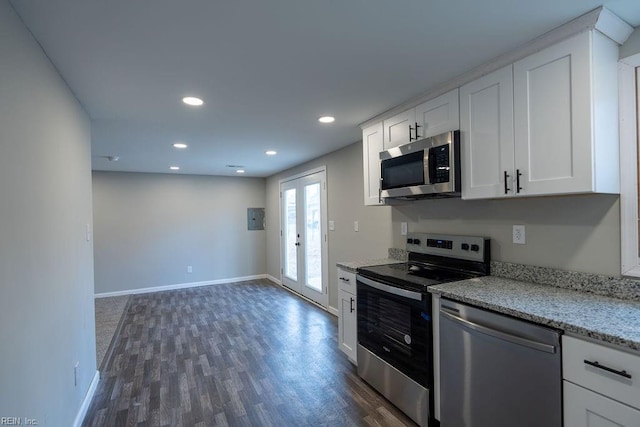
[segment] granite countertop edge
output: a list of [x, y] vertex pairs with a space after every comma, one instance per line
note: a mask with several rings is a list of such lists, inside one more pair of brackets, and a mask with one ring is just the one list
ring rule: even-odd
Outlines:
[[[454, 300], [533, 322], [635, 351], [640, 351], [640, 332], [630, 331], [625, 332], [624, 328], [634, 324], [640, 319], [640, 302], [629, 301], [546, 285], [489, 276], [429, 287], [429, 292]], [[615, 313], [619, 318], [597, 315], [619, 306], [625, 309]], [[593, 305], [597, 310], [585, 310], [586, 305]]]
[[378, 259], [374, 259], [358, 261], [341, 262], [337, 262], [336, 266], [352, 273], [356, 273], [358, 268], [375, 266], [380, 265], [392, 264], [403, 263], [404, 261], [391, 258], [380, 258]]

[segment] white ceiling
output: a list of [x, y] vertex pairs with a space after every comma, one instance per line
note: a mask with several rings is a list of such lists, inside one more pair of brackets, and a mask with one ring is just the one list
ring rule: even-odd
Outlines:
[[[17, 11], [92, 118], [93, 169], [169, 173], [169, 165], [179, 165], [183, 174], [236, 175], [226, 164], [243, 165], [247, 176], [267, 176], [358, 141], [362, 135], [358, 124], [522, 44], [603, 4], [634, 27], [640, 25], [640, 1], [632, 0], [446, 0], [114, 0], [10, 0]], [[179, 100], [187, 94], [203, 97], [205, 105], [197, 109], [184, 106]], [[337, 122], [325, 126], [316, 121], [322, 115], [334, 115]], [[170, 146], [180, 140], [190, 147], [180, 152]], [[278, 150], [277, 157], [264, 156], [266, 149]], [[111, 162], [100, 156], [120, 156], [119, 162]]]

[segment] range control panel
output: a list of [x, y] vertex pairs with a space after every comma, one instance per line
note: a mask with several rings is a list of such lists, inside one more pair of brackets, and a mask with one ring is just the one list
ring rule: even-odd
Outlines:
[[473, 236], [445, 235], [426, 233], [410, 233], [407, 235], [406, 250], [412, 252], [445, 256], [475, 261], [485, 261], [485, 249], [489, 250], [489, 239], [483, 237]]

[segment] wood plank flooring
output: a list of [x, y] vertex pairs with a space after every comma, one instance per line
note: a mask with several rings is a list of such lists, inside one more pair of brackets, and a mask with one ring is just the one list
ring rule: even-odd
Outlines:
[[120, 334], [115, 338], [113, 351], [84, 422], [84, 426], [389, 426], [415, 426], [414, 423], [360, 379], [337, 345], [337, 320], [326, 312], [266, 280], [259, 280], [145, 294], [134, 295], [124, 316]]

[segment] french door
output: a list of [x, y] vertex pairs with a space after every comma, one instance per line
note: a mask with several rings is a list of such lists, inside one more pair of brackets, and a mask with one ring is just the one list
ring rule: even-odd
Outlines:
[[281, 239], [282, 281], [283, 285], [325, 307], [328, 303], [327, 287], [328, 283], [326, 219], [326, 171], [322, 169], [288, 179], [280, 182], [281, 208]]

